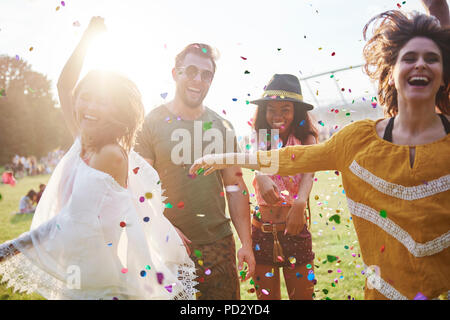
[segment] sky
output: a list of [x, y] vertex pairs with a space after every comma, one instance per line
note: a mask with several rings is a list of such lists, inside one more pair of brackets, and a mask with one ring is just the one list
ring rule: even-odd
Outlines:
[[[43, 73], [52, 81], [54, 97], [57, 101], [56, 83], [64, 65], [79, 41], [92, 16], [102, 16], [109, 31], [90, 48], [81, 76], [91, 69], [110, 69], [124, 74], [136, 83], [142, 94], [146, 112], [173, 98], [175, 87], [171, 74], [176, 54], [189, 43], [200, 42], [209, 44], [218, 49], [220, 55], [214, 80], [204, 104], [232, 122], [238, 134], [245, 134], [249, 129], [247, 122], [253, 116], [256, 106], [246, 102], [260, 97], [266, 84], [275, 73], [290, 73], [302, 78], [343, 68], [353, 68], [335, 75], [333, 80], [329, 74], [301, 82], [304, 100], [319, 107], [329, 107], [363, 97], [370, 98], [374, 96], [376, 85], [370, 82], [361, 68], [353, 67], [364, 63], [362, 53], [364, 43], [362, 29], [371, 17], [386, 10], [397, 9], [401, 6], [400, 10], [426, 12], [419, 0], [400, 1], [390, 0], [239, 0], [218, 1], [214, 0], [123, 0], [0, 0], [0, 55], [18, 56], [31, 64], [33, 70]], [[345, 89], [339, 93], [338, 87]]]

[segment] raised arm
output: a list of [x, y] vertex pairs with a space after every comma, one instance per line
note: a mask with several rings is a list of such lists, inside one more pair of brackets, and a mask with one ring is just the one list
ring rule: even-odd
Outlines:
[[84, 61], [89, 45], [96, 35], [106, 30], [103, 18], [99, 17], [93, 17], [90, 22], [89, 25], [83, 34], [79, 43], [65, 65], [58, 80], [57, 87], [61, 106], [66, 123], [74, 138], [78, 134], [76, 123], [73, 96], [73, 91], [78, 81]]
[[436, 17], [440, 22], [442, 26], [449, 26], [450, 24], [450, 17], [449, 8], [446, 0], [422, 0], [422, 3], [425, 8], [426, 9], [428, 14]]

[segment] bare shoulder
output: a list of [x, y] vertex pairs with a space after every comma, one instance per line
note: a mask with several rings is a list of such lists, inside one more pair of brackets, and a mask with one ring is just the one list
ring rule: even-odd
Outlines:
[[126, 183], [126, 179], [128, 167], [127, 159], [123, 151], [119, 145], [110, 144], [105, 146], [98, 152], [95, 155], [92, 159], [90, 165], [94, 168], [109, 174], [120, 184], [125, 187]]

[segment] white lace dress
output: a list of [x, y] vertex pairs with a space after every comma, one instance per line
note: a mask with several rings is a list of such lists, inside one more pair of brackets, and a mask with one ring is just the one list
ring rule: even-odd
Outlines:
[[129, 168], [128, 189], [121, 187], [110, 175], [92, 168], [85, 164], [80, 157], [81, 145], [77, 138], [74, 144], [55, 169], [36, 210], [30, 231], [11, 241], [0, 246], [4, 254], [12, 245], [21, 252], [0, 263], [0, 274], [3, 282], [19, 291], [36, 292], [48, 299], [193, 299], [195, 292], [195, 267], [175, 229], [163, 215], [164, 207], [161, 186], [157, 172], [142, 158], [132, 150], [129, 155]]

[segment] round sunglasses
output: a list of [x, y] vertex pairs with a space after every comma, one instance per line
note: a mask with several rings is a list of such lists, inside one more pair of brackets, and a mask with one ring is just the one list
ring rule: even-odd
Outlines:
[[200, 71], [200, 76], [202, 81], [205, 82], [211, 82], [213, 78], [213, 72], [212, 72], [208, 70], [201, 70], [194, 65], [188, 65], [190, 66], [183, 67], [179, 67], [176, 69], [183, 70], [185, 75], [191, 80], [195, 78], [198, 74]]

